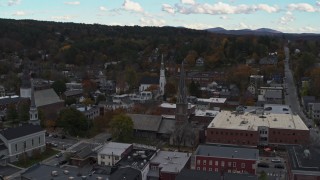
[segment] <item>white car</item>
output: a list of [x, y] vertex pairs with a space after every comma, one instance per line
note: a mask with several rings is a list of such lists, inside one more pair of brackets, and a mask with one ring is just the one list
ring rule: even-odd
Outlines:
[[279, 159], [272, 159], [271, 162], [276, 163], [281, 163], [281, 160]]

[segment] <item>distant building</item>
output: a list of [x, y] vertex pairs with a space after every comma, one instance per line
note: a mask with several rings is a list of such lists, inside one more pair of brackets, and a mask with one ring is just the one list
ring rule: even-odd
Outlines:
[[207, 128], [207, 143], [222, 144], [228, 144], [249, 146], [268, 145], [298, 144], [307, 144], [309, 141], [309, 136], [310, 136], [308, 127], [304, 123], [298, 115], [286, 114], [282, 114], [264, 113], [264, 109], [250, 113], [248, 112], [237, 112], [223, 111], [217, 114]]
[[74, 105], [70, 106], [73, 107], [79, 111], [88, 119], [92, 120], [99, 116], [100, 116], [100, 109], [99, 107], [95, 105], [91, 106], [81, 105], [83, 104], [76, 104], [78, 105]]
[[152, 77], [144, 76], [146, 77], [142, 77], [142, 79], [140, 81], [139, 92], [144, 91], [146, 91], [149, 87], [154, 86], [158, 88], [159, 86], [160, 78], [158, 77]]
[[200, 171], [187, 169], [183, 169], [176, 178], [176, 180], [209, 180], [207, 179], [214, 180], [258, 180], [258, 176], [250, 174], [240, 174], [230, 173], [226, 173], [220, 174], [222, 173], [218, 172]]
[[6, 96], [5, 90], [4, 86], [0, 85], [0, 97], [2, 97]]
[[224, 146], [200, 145], [199, 145], [192, 158], [191, 163], [191, 168], [199, 171], [218, 172], [222, 174], [225, 173], [242, 173], [255, 175], [256, 173], [257, 164], [259, 160], [259, 153], [258, 149], [242, 148], [238, 147]]
[[191, 153], [174, 152], [170, 151], [160, 151], [155, 154], [155, 155], [153, 159], [151, 159], [150, 164], [150, 169], [148, 173], [148, 179], [149, 179], [170, 180], [175, 179], [178, 174], [185, 168], [189, 168], [189, 162], [191, 155]]
[[120, 143], [113, 142], [109, 142], [109, 143], [104, 144], [102, 148], [99, 151], [97, 155], [97, 162], [99, 165], [106, 166], [113, 166], [124, 157], [128, 155], [132, 150], [133, 148], [132, 144]]
[[319, 123], [320, 121], [320, 103], [309, 103], [309, 117], [315, 121], [315, 122]]

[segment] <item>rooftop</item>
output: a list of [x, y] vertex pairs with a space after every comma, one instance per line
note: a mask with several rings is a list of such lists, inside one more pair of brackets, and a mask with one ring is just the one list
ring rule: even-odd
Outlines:
[[161, 172], [177, 173], [181, 171], [185, 166], [190, 158], [191, 154], [187, 153], [178, 152], [166, 151], [159, 151], [156, 155], [150, 162], [150, 163], [155, 164], [159, 164], [160, 169], [161, 167]]
[[111, 155], [121, 156], [122, 153], [126, 151], [126, 149], [128, 149], [131, 145], [132, 147], [132, 144], [120, 143], [112, 142], [108, 142], [110, 143], [105, 144], [99, 152], [98, 154]]
[[120, 166], [121, 167], [132, 167], [136, 169], [143, 170], [147, 165], [148, 167], [148, 163], [155, 153], [156, 152], [155, 150], [139, 148], [134, 148], [129, 154], [129, 155], [123, 158], [116, 164]]
[[259, 151], [258, 149], [250, 148], [246, 148], [229, 146], [225, 146], [207, 145], [199, 145], [195, 153], [195, 155], [206, 156], [211, 156], [225, 158], [243, 159], [258, 160], [259, 158]]
[[36, 91], [34, 93], [35, 99], [35, 103], [37, 107], [43, 106], [60, 102], [64, 102], [63, 101], [62, 99], [61, 101], [59, 97], [52, 88], [50, 89], [48, 89]]
[[[72, 176], [75, 179], [79, 178], [82, 179], [96, 180], [97, 179], [106, 179], [108, 175], [102, 175], [93, 173], [90, 177], [88, 171], [86, 175], [83, 171], [81, 174], [84, 175], [80, 178], [78, 175], [80, 171], [79, 170], [78, 168], [67, 166], [63, 168], [58, 168], [58, 167], [41, 164], [42, 165], [37, 165], [32, 167], [25, 172], [26, 173], [21, 174], [21, 177], [23, 177], [27, 179], [31, 179], [35, 180], [37, 179], [42, 180], [49, 179], [62, 180], [71, 179]], [[55, 176], [51, 174], [56, 174], [56, 176]]]
[[157, 132], [160, 126], [162, 118], [161, 116], [154, 115], [136, 114], [128, 114], [128, 115], [132, 120], [134, 124], [134, 129], [141, 130], [149, 131], [153, 131]]
[[200, 116], [215, 117], [219, 112], [220, 111], [208, 110], [203, 110], [197, 109], [195, 112], [195, 116]]
[[283, 114], [265, 113], [262, 115], [249, 113], [248, 111], [243, 114], [237, 114], [236, 112], [226, 111], [221, 111], [212, 121], [207, 128], [235, 129], [240, 130], [246, 130], [257, 131], [259, 126], [265, 126], [270, 128], [285, 129], [308, 130], [309, 130], [307, 127], [298, 115], [287, 114]]
[[225, 103], [226, 102], [226, 98], [210, 98], [206, 99], [202, 98], [198, 98], [197, 101], [199, 102], [214, 103]]
[[199, 171], [198, 170], [183, 169], [178, 175], [176, 178], [176, 180], [218, 180], [224, 179], [225, 180], [258, 180], [258, 177], [254, 175], [248, 174], [227, 173], [224, 173], [224, 177], [221, 177], [221, 176], [220, 172]]
[[[175, 109], [176, 108], [176, 104], [170, 103], [162, 103], [160, 106], [160, 107], [165, 108], [170, 108]], [[188, 103], [188, 109], [195, 107], [196, 106], [190, 103]]]
[[45, 130], [40, 127], [42, 126], [38, 125], [27, 124], [23, 124], [17, 127], [11, 128], [7, 128], [0, 131], [0, 134], [6, 138], [8, 140], [16, 139], [17, 138], [32, 134], [37, 133], [42, 131], [44, 132]]
[[320, 176], [320, 165], [319, 161], [320, 153], [317, 148], [313, 147], [305, 148], [301, 146], [287, 146], [287, 147], [289, 158], [290, 165], [292, 170], [299, 171], [317, 172]]

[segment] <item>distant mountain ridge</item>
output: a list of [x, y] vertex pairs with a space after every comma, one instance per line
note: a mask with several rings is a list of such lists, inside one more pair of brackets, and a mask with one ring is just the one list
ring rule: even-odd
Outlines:
[[283, 32], [267, 28], [261, 28], [254, 30], [249, 29], [231, 30], [227, 30], [223, 28], [219, 27], [217, 27], [213, 28], [205, 29], [206, 31], [211, 32], [225, 34], [242, 35], [251, 35], [249, 34], [258, 35], [266, 35], [279, 34], [283, 34]]

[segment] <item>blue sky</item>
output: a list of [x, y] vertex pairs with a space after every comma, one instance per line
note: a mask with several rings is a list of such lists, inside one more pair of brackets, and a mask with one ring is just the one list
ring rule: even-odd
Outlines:
[[256, 29], [264, 27], [291, 33], [320, 33], [320, 0], [218, 0], [136, 0], [45, 0], [0, 0], [0, 18], [17, 19], [30, 19], [50, 21], [85, 23], [91, 24], [95, 23], [109, 25], [120, 25], [161, 26], [182, 26], [195, 29], [203, 29], [215, 27], [222, 27], [226, 29]]

